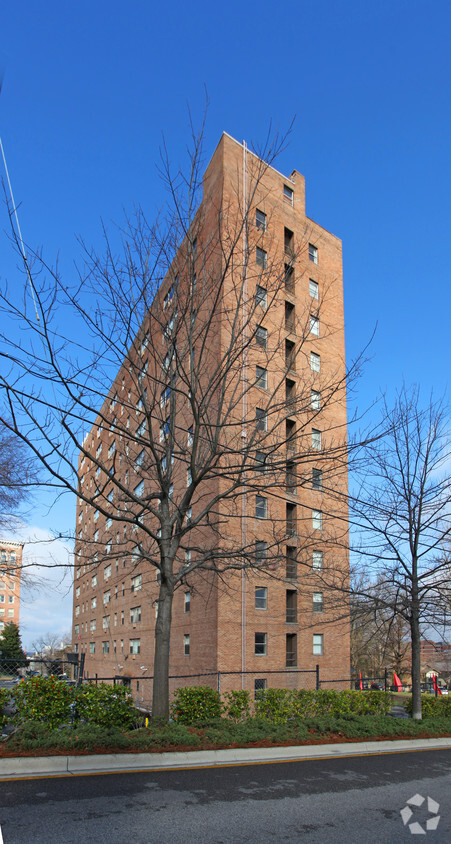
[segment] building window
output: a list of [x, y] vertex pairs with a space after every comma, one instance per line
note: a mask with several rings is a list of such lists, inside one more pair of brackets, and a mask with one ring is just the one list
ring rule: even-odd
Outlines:
[[184, 593], [184, 612], [189, 614], [190, 610], [190, 591], [188, 591]]
[[289, 302], [285, 302], [285, 329], [292, 334], [295, 330], [295, 306]]
[[109, 641], [103, 641], [102, 644], [102, 653], [104, 654], [108, 654], [109, 652]]
[[91, 608], [94, 609], [96, 608], [97, 604], [97, 597], [93, 597], [91, 600]]
[[314, 592], [313, 595], [313, 612], [323, 612], [323, 593], [321, 592]]
[[104, 579], [106, 580], [110, 578], [111, 574], [111, 563], [104, 568]]
[[111, 599], [111, 594], [110, 590], [107, 590], [107, 591], [103, 593], [103, 604], [105, 605], [109, 603]]
[[323, 638], [323, 634], [313, 634], [313, 655], [322, 655], [324, 652]]
[[255, 655], [267, 655], [267, 633], [255, 633], [255, 642], [254, 649]]
[[255, 544], [255, 561], [256, 565], [262, 565], [266, 563], [267, 557], [267, 543], [264, 541], [259, 541], [257, 540]]
[[187, 441], [188, 447], [191, 447], [193, 444], [193, 425], [191, 425], [188, 429]]
[[267, 431], [267, 416], [266, 411], [260, 408], [256, 408], [256, 426], [257, 430], [263, 431]]
[[294, 194], [292, 188], [285, 184], [284, 183], [283, 190], [283, 196], [285, 201], [292, 205], [293, 205], [293, 198]]
[[322, 511], [316, 509], [312, 509], [312, 525], [313, 529], [322, 530], [323, 516]]
[[139, 623], [141, 620], [141, 606], [135, 606], [137, 607], [132, 607], [130, 610], [130, 623], [133, 624]]
[[255, 609], [266, 610], [267, 608], [267, 587], [255, 587]]
[[136, 486], [133, 491], [135, 496], [139, 498], [140, 496], [141, 498], [144, 492], [144, 480], [141, 480]]
[[108, 456], [110, 459], [113, 455], [115, 451], [116, 447], [115, 441], [113, 441], [110, 446], [108, 450]]
[[315, 570], [321, 570], [323, 566], [323, 553], [322, 551], [314, 550], [312, 553], [312, 568]]
[[295, 381], [287, 378], [285, 381], [285, 396], [287, 404], [294, 404], [296, 400], [296, 385]]
[[261, 248], [257, 246], [256, 249], [256, 264], [264, 269], [267, 269], [267, 252]]
[[[78, 604], [75, 608], [75, 616], [78, 617], [80, 613], [80, 607]], [[4, 603], [5, 601], [5, 597], [2, 593], [0, 596], [0, 603]]]
[[192, 554], [191, 550], [187, 550], [186, 552], [185, 550], [185, 566], [189, 566], [191, 564], [191, 560]]
[[320, 372], [320, 355], [316, 353], [312, 352], [310, 352], [310, 367], [312, 371], [316, 372]]
[[259, 519], [267, 519], [267, 500], [264, 496], [256, 495], [255, 500], [255, 517]]
[[285, 341], [285, 365], [288, 370], [295, 371], [296, 367], [296, 362], [295, 343], [287, 339]]
[[131, 593], [136, 592], [141, 590], [142, 586], [142, 575], [140, 574], [131, 578]]
[[318, 252], [317, 248], [313, 244], [309, 243], [308, 247], [309, 259], [312, 263], [318, 264]]
[[286, 667], [297, 667], [297, 634], [286, 634]]
[[125, 612], [123, 611], [121, 611], [121, 625], [123, 626], [125, 622]]
[[267, 308], [267, 292], [265, 288], [257, 284], [256, 289], [256, 304], [263, 308]]
[[263, 389], [267, 390], [267, 370], [257, 365], [256, 368], [256, 386]]
[[109, 616], [104, 616], [102, 620], [102, 625], [103, 629], [109, 629], [110, 625], [110, 616], [108, 615]]
[[317, 299], [319, 298], [319, 287], [317, 282], [311, 279], [309, 279], [309, 293], [312, 298]]
[[90, 642], [90, 653], [93, 654], [95, 653], [95, 642]]
[[265, 232], [267, 229], [267, 215], [262, 211], [258, 209], [256, 211], [256, 225], [257, 229], [259, 229]]
[[135, 463], [135, 470], [136, 472], [137, 468], [141, 467], [144, 461], [145, 453], [145, 449], [142, 449], [136, 458]]
[[286, 532], [288, 536], [295, 536], [297, 532], [297, 520], [296, 505], [291, 503], [286, 503]]
[[136, 432], [137, 436], [139, 437], [143, 437], [146, 431], [146, 424], [147, 424], [146, 420], [143, 420], [139, 426]]
[[296, 464], [292, 461], [287, 461], [286, 466], [286, 491], [292, 495], [296, 494], [297, 480], [296, 468]]
[[284, 277], [285, 289], [288, 294], [295, 295], [295, 280], [294, 269], [291, 264], [285, 264], [284, 271]]
[[139, 638], [129, 639], [129, 650], [130, 654], [136, 655], [140, 654], [140, 640]]
[[190, 635], [188, 634], [184, 634], [184, 655], [190, 655]]
[[296, 590], [290, 589], [286, 591], [286, 623], [297, 623], [297, 594]]
[[321, 431], [317, 429], [312, 429], [312, 448], [317, 450], [321, 450]]
[[262, 325], [257, 325], [255, 337], [257, 345], [266, 350], [267, 348], [267, 331]]
[[284, 229], [284, 249], [287, 254], [292, 257], [294, 253], [294, 235], [293, 231], [292, 231], [286, 227]]
[[297, 580], [297, 568], [296, 549], [295, 547], [287, 546], [286, 551], [286, 578], [292, 580]]
[[265, 472], [267, 468], [266, 459], [266, 453], [259, 451], [257, 451], [255, 457], [255, 470], [258, 472]]
[[319, 336], [319, 319], [318, 317], [314, 315], [310, 315], [310, 331], [313, 335], [318, 336]]
[[311, 409], [317, 411], [321, 410], [321, 399], [320, 392], [312, 389], [311, 392]]
[[267, 687], [267, 678], [256, 678], [254, 681], [254, 698], [257, 699], [263, 695]]
[[[77, 587], [76, 590], [76, 596], [77, 598], [80, 597], [80, 587]], [[4, 583], [0, 584], [0, 588], [4, 588]]]
[[312, 468], [312, 488], [316, 490], [321, 490], [322, 488], [322, 472], [321, 470], [316, 468]]

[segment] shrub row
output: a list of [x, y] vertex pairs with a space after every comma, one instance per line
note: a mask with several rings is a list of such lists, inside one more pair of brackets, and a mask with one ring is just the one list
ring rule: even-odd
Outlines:
[[2, 731], [7, 722], [7, 717], [4, 713], [5, 708], [10, 698], [10, 694], [8, 690], [0, 688], [0, 731]]
[[[422, 713], [423, 717], [451, 717], [451, 696], [439, 696], [435, 697], [427, 694], [422, 694]], [[404, 707], [407, 713], [411, 716], [412, 710], [412, 699], [410, 695], [404, 702]]]
[[133, 699], [125, 687], [108, 685], [103, 683], [98, 685], [71, 686], [51, 676], [49, 677], [34, 677], [21, 681], [14, 689], [11, 694], [16, 706], [15, 723], [20, 724], [26, 721], [44, 722], [49, 729], [55, 729], [72, 721], [82, 720], [99, 726], [129, 728], [132, 724], [136, 715], [133, 705]]
[[[390, 694], [379, 691], [344, 691], [322, 690], [316, 691], [304, 690], [268, 689], [261, 692], [254, 702], [253, 711], [256, 716], [282, 725], [291, 719], [302, 719], [325, 715], [340, 717], [351, 713], [359, 715], [383, 715], [389, 711], [391, 702]], [[238, 691], [226, 693], [222, 701], [218, 692], [208, 687], [197, 686], [177, 689], [174, 694], [171, 710], [172, 718], [180, 723], [189, 724], [211, 720], [222, 716], [237, 721], [248, 718], [252, 712], [250, 693], [246, 691]]]
[[255, 717], [235, 723], [231, 720], [219, 719], [207, 727], [188, 726], [175, 722], [163, 724], [150, 723], [147, 728], [125, 732], [115, 727], [105, 727], [89, 724], [80, 724], [74, 729], [62, 727], [58, 730], [49, 731], [45, 724], [37, 722], [25, 722], [8, 741], [7, 751], [17, 753], [43, 750], [78, 750], [90, 752], [122, 752], [127, 750], [142, 751], [161, 751], [173, 749], [209, 749], [213, 747], [244, 746], [266, 743], [289, 743], [296, 744], [324, 738], [386, 738], [445, 735], [449, 734], [449, 722], [447, 718], [429, 718], [421, 722], [380, 716], [368, 716], [349, 714], [338, 718], [331, 716], [320, 716], [300, 722], [295, 720], [279, 724]]

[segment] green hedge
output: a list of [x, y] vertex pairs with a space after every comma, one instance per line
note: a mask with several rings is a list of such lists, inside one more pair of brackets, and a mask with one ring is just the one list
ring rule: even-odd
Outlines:
[[302, 719], [319, 716], [328, 715], [339, 717], [352, 713], [358, 715], [384, 715], [390, 710], [391, 698], [389, 693], [377, 691], [293, 690], [267, 689], [255, 702], [255, 711], [257, 715], [279, 723], [283, 722], [290, 718]]
[[2, 731], [8, 720], [7, 716], [3, 713], [6, 706], [10, 699], [10, 690], [0, 688], [0, 731]]
[[[434, 696], [427, 694], [421, 695], [422, 705], [422, 713], [423, 717], [451, 717], [451, 695], [434, 697]], [[411, 716], [412, 710], [412, 699], [410, 695], [405, 701], [403, 701], [406, 712]]]
[[[135, 719], [135, 712], [132, 697], [125, 687], [104, 684], [94, 685], [71, 686], [53, 676], [28, 678], [19, 683], [12, 692], [16, 705], [15, 723], [21, 724], [26, 721], [37, 721], [45, 723], [49, 729], [56, 729], [63, 724], [71, 722], [71, 718], [75, 715], [76, 720], [82, 720], [99, 726], [112, 727], [130, 727]], [[75, 713], [70, 709], [75, 703]]]
[[[283, 724], [292, 719], [302, 720], [313, 717], [328, 715], [340, 717], [350, 714], [361, 715], [384, 715], [389, 711], [391, 703], [391, 694], [379, 691], [343, 691], [327, 690], [313, 691], [307, 690], [267, 689], [261, 691], [254, 702], [254, 712], [255, 716], [277, 724]], [[209, 687], [197, 686], [181, 688], [175, 691], [171, 711], [172, 718], [180, 723], [189, 724], [208, 721], [223, 716], [237, 722], [249, 718], [252, 713], [250, 693], [246, 691], [227, 692], [221, 700], [218, 692]]]
[[175, 691], [171, 707], [171, 717], [180, 723], [185, 724], [192, 724], [199, 721], [208, 721], [220, 717], [221, 713], [221, 702], [219, 693], [215, 690], [209, 687], [203, 686], [194, 686], [190, 687], [179, 688]]

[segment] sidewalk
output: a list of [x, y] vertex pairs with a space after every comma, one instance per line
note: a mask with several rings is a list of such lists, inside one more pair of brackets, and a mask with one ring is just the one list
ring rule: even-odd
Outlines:
[[182, 752], [103, 754], [78, 756], [20, 757], [0, 759], [0, 780], [109, 773], [170, 770], [205, 767], [240, 765], [289, 761], [296, 761], [359, 755], [374, 755], [398, 752], [408, 752], [435, 749], [451, 748], [451, 738], [440, 738], [349, 743], [265, 748], [243, 748]]

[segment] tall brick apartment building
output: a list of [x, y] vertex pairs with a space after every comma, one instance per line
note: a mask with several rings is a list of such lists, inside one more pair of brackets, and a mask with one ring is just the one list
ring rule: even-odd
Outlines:
[[[171, 581], [174, 590], [170, 644], [170, 673], [238, 672], [228, 687], [262, 688], [267, 684], [289, 686], [303, 683], [294, 669], [312, 669], [319, 663], [321, 676], [331, 679], [350, 676], [349, 617], [328, 590], [326, 571], [347, 579], [348, 561], [343, 539], [346, 504], [346, 400], [341, 242], [305, 215], [305, 184], [300, 172], [285, 176], [224, 133], [203, 177], [203, 201], [169, 265], [92, 429], [85, 438], [79, 464], [80, 494], [77, 510], [73, 632], [75, 650], [85, 653], [85, 670], [89, 677], [134, 677], [132, 684], [153, 675], [156, 617], [162, 610], [162, 583]], [[173, 556], [173, 579], [162, 564], [162, 553]]]
[[20, 598], [21, 572], [23, 544], [19, 543], [0, 539], [0, 631], [4, 629], [5, 625], [12, 622], [19, 626]]

